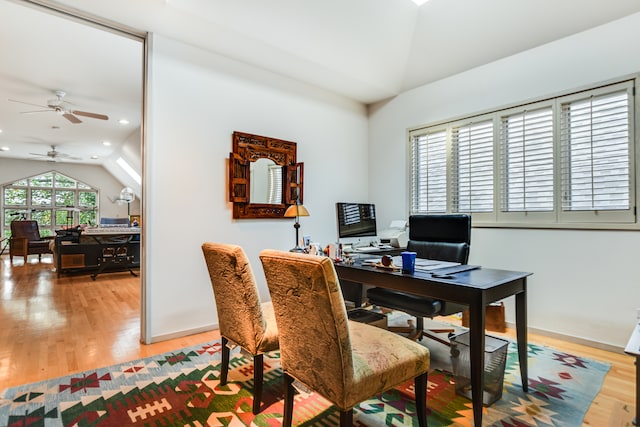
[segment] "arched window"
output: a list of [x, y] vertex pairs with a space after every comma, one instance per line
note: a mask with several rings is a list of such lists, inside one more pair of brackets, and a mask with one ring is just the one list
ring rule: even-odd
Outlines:
[[95, 224], [98, 206], [98, 191], [86, 184], [55, 171], [52, 171], [21, 179], [3, 186], [2, 191], [3, 196], [2, 203], [3, 235], [10, 236], [10, 223], [14, 220], [30, 219], [38, 221], [41, 235], [55, 235], [55, 230], [65, 226], [70, 226], [80, 224]]

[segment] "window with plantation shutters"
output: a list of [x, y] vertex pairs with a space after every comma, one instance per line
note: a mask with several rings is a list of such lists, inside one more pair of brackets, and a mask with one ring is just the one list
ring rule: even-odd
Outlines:
[[[561, 192], [562, 212], [597, 212], [618, 211], [621, 220], [630, 220], [631, 194], [632, 141], [631, 137], [632, 121], [632, 93], [630, 84], [618, 86], [560, 100]], [[615, 220], [610, 213], [609, 220]], [[582, 219], [585, 214], [577, 217]]]
[[494, 164], [493, 153], [494, 149], [493, 120], [485, 120], [478, 122], [465, 124], [461, 126], [457, 126], [452, 129], [452, 178], [451, 183], [452, 211], [461, 213], [482, 212], [492, 212], [494, 201]]
[[636, 214], [636, 202], [638, 195], [635, 152], [636, 148], [635, 77], [612, 84], [605, 84], [594, 88], [437, 124], [409, 130], [410, 170], [410, 214], [431, 213], [471, 213], [473, 223], [479, 225], [515, 227], [640, 229]]
[[411, 212], [416, 213], [441, 213], [447, 211], [447, 139], [445, 130], [435, 130], [422, 132], [411, 136], [411, 181], [410, 185], [411, 201]]
[[553, 108], [548, 102], [546, 107], [538, 108], [517, 109], [500, 118], [500, 140], [501, 212], [553, 212], [554, 206]]

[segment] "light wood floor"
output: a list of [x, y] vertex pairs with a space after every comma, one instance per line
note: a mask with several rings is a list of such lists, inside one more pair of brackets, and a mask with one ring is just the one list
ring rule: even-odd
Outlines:
[[[219, 338], [217, 331], [204, 333], [149, 345], [139, 343], [140, 280], [127, 272], [103, 274], [94, 281], [87, 275], [57, 277], [53, 271], [50, 256], [45, 256], [40, 264], [35, 256], [25, 266], [20, 258], [15, 258], [12, 267], [6, 254], [0, 261], [0, 392], [8, 387], [46, 379], [157, 354]], [[569, 353], [607, 362], [612, 365], [602, 388], [584, 419], [584, 426], [630, 426], [635, 409], [635, 368], [632, 358], [622, 353], [614, 353], [529, 333], [530, 342], [550, 346]], [[504, 335], [514, 338], [513, 330]]]

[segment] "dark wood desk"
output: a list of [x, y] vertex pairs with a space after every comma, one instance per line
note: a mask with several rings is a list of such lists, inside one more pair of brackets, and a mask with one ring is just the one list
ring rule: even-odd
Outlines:
[[[118, 271], [127, 270], [135, 275], [131, 268], [140, 268], [140, 231], [132, 228], [131, 230], [108, 230], [98, 233], [90, 233], [78, 235], [76, 240], [65, 240], [65, 236], [57, 236], [56, 241], [56, 265], [59, 278], [62, 273], [73, 272], [90, 272], [94, 280], [99, 273], [110, 271]], [[105, 257], [105, 249], [110, 249], [113, 253]]]
[[482, 426], [485, 342], [485, 310], [487, 304], [515, 295], [516, 304], [516, 325], [518, 352], [523, 390], [528, 392], [526, 285], [527, 278], [531, 273], [482, 268], [454, 274], [451, 279], [433, 278], [429, 272], [416, 270], [413, 275], [392, 272], [362, 264], [360, 259], [353, 264], [336, 263], [337, 276], [342, 280], [393, 289], [463, 304], [469, 306], [469, 321], [472, 399], [475, 426]]

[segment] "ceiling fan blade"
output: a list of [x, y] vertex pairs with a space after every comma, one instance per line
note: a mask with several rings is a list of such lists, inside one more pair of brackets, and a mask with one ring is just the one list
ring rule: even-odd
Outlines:
[[109, 119], [107, 115], [100, 114], [88, 112], [74, 110], [70, 112], [72, 113], [81, 116], [98, 119], [103, 120], [107, 120]]
[[64, 113], [63, 116], [65, 118], [70, 121], [70, 122], [75, 124], [82, 123], [82, 121], [72, 114], [70, 113]]
[[49, 108], [46, 106], [26, 102], [10, 99], [8, 99], [8, 101], [28, 105], [44, 108]]
[[28, 111], [20, 112], [20, 114], [29, 114], [33, 113], [50, 112], [54, 112], [54, 110], [49, 109], [47, 110], [42, 110]]
[[35, 153], [29, 153], [30, 155], [41, 156], [48, 156], [47, 154]]

